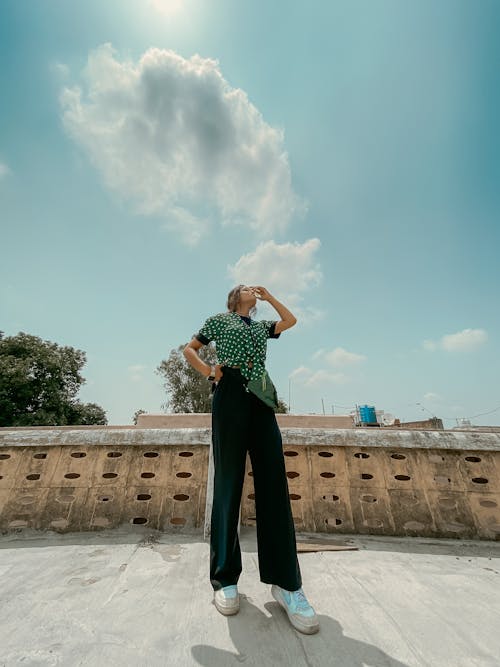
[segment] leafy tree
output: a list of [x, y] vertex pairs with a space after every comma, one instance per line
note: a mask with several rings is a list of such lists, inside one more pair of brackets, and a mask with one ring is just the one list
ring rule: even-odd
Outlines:
[[78, 401], [76, 401], [69, 406], [68, 417], [68, 424], [89, 425], [107, 425], [107, 420], [106, 413], [101, 406], [95, 403], [89, 403], [83, 404]]
[[64, 347], [20, 331], [17, 335], [5, 337], [0, 331], [0, 426], [62, 425], [83, 424], [107, 424], [105, 411], [95, 403], [83, 404], [75, 397], [85, 380], [79, 373], [86, 361], [86, 353], [68, 346]]
[[278, 397], [278, 407], [275, 409], [275, 413], [288, 413], [288, 407], [287, 403], [282, 400], [282, 399]]
[[[206, 378], [189, 364], [183, 354], [184, 344], [172, 350], [167, 360], [163, 360], [155, 372], [163, 377], [165, 388], [170, 397], [161, 407], [165, 410], [175, 413], [181, 412], [206, 413], [211, 412], [212, 395], [211, 383], [207, 382]], [[199, 357], [206, 363], [211, 365], [217, 363], [216, 348], [210, 344], [204, 346], [198, 350]], [[286, 403], [279, 399], [275, 413], [284, 413], [288, 412]]]
[[[166, 411], [177, 413], [181, 412], [204, 413], [211, 412], [211, 385], [206, 378], [189, 364], [183, 354], [184, 344], [172, 350], [168, 358], [162, 361], [155, 372], [163, 377], [164, 386], [170, 397], [161, 407]], [[209, 344], [197, 351], [199, 356], [206, 364], [216, 364], [216, 351], [213, 345]]]
[[136, 411], [133, 416], [133, 421], [134, 425], [137, 425], [138, 419], [138, 417], [142, 414], [147, 414], [147, 411], [143, 409], [140, 409]]

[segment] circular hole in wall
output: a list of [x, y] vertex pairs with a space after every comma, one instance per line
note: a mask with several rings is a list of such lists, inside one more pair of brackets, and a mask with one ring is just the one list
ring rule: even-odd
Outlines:
[[403, 528], [407, 530], [422, 530], [426, 527], [424, 523], [417, 521], [408, 521], [403, 524]]
[[73, 502], [75, 499], [75, 495], [71, 494], [64, 494], [56, 497], [56, 501], [65, 504]]
[[444, 457], [444, 456], [437, 454], [429, 454], [428, 459], [430, 462], [435, 463], [440, 463], [445, 460]]
[[485, 500], [483, 499], [479, 501], [479, 504], [484, 507], [497, 507], [498, 503], [493, 500]]
[[37, 499], [33, 496], [24, 496], [19, 499], [20, 504], [24, 505], [28, 505], [34, 503], [36, 500]]
[[170, 519], [170, 523], [176, 525], [183, 525], [186, 523], [186, 519], [183, 517], [173, 517]]
[[452, 509], [456, 507], [457, 503], [456, 499], [452, 498], [449, 498], [443, 497], [438, 499], [438, 501], [439, 505], [446, 509]]
[[334, 517], [330, 517], [325, 519], [325, 523], [330, 526], [337, 526], [342, 524], [342, 520], [338, 518]]
[[434, 476], [434, 479], [437, 483], [442, 484], [446, 484], [451, 483], [451, 479], [445, 476], [441, 476], [437, 475], [439, 476]]

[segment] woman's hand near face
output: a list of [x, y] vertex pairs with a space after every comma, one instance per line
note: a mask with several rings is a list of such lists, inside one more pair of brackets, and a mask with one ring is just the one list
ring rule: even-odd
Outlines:
[[250, 288], [253, 292], [258, 300], [267, 301], [273, 296], [271, 294], [265, 287], [261, 286], [250, 286]]

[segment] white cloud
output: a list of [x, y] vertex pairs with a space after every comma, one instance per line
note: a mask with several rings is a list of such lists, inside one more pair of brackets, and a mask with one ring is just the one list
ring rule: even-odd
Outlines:
[[0, 179], [1, 179], [11, 172], [7, 164], [0, 162]]
[[453, 334], [446, 335], [442, 337], [442, 347], [446, 350], [450, 351], [457, 350], [465, 350], [474, 348], [484, 343], [487, 339], [487, 333], [481, 329], [464, 329], [463, 331]]
[[345, 374], [332, 372], [328, 371], [324, 369], [320, 369], [315, 371], [305, 366], [300, 366], [290, 373], [289, 377], [293, 380], [295, 380], [307, 387], [332, 383], [335, 384], [342, 384], [348, 382], [349, 378]]
[[305, 386], [310, 386], [322, 384], [326, 383], [341, 384], [346, 383], [350, 379], [343, 373], [336, 373], [327, 371], [321, 368], [320, 370], [313, 372], [311, 376], [304, 382]]
[[195, 245], [210, 230], [207, 220], [220, 219], [223, 225], [246, 225], [262, 236], [285, 231], [293, 215], [305, 213], [305, 205], [292, 190], [290, 167], [284, 144], [282, 130], [270, 127], [242, 89], [232, 88], [224, 78], [216, 61], [196, 55], [186, 60], [173, 51], [151, 48], [144, 53], [137, 63], [117, 59], [111, 44], [105, 44], [90, 53], [84, 73], [85, 90], [79, 87], [65, 88], [61, 95], [64, 124], [71, 137], [84, 148], [93, 164], [101, 174], [107, 187], [125, 199], [137, 202], [137, 212], [162, 216], [167, 220], [166, 227], [177, 232], [185, 243]]
[[349, 352], [342, 347], [338, 347], [331, 351], [327, 352], [324, 356], [326, 361], [334, 366], [345, 366], [349, 365], [358, 364], [366, 359], [365, 355]]
[[[320, 284], [323, 277], [320, 265], [315, 256], [320, 246], [320, 239], [312, 238], [301, 244], [297, 242], [279, 244], [274, 241], [267, 241], [260, 244], [254, 251], [240, 257], [234, 265], [228, 265], [228, 275], [235, 284], [263, 285], [279, 300], [285, 304], [301, 323], [311, 323], [323, 318], [324, 312], [310, 305], [303, 306], [304, 293]], [[271, 309], [265, 302], [257, 301], [257, 308]], [[277, 311], [273, 309], [266, 313], [263, 317], [275, 315]]]
[[470, 350], [476, 348], [485, 342], [488, 337], [487, 332], [482, 329], [474, 329], [468, 328], [456, 333], [444, 335], [440, 340], [436, 342], [428, 340], [424, 340], [423, 345], [424, 349], [431, 350], [442, 349], [446, 351], [457, 351]]
[[290, 379], [298, 379], [303, 378], [309, 376], [312, 372], [310, 369], [304, 366], [300, 366], [292, 371], [289, 376]]
[[438, 402], [442, 400], [442, 398], [439, 394], [432, 392], [428, 392], [424, 394], [424, 400], [431, 402]]

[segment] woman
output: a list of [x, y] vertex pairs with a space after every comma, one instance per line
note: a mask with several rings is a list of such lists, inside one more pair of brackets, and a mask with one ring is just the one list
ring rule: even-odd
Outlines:
[[[286, 611], [293, 626], [303, 633], [312, 634], [319, 630], [318, 618], [303, 593], [301, 574], [297, 556], [295, 532], [289, 498], [281, 436], [274, 410], [247, 389], [247, 381], [263, 377], [268, 338], [278, 338], [283, 331], [292, 327], [297, 321], [293, 314], [262, 286], [237, 285], [228, 294], [227, 311], [210, 316], [183, 351], [188, 363], [212, 381], [212, 439], [215, 475], [210, 538], [210, 578], [214, 593], [214, 605], [224, 616], [239, 612], [239, 598], [237, 583], [242, 570], [241, 554], [237, 530], [247, 451], [250, 455], [255, 493], [259, 570], [261, 582], [271, 584], [271, 594]], [[280, 321], [252, 319], [257, 299], [269, 302], [279, 314]], [[215, 340], [218, 364], [209, 367], [197, 354], [197, 349]]]

